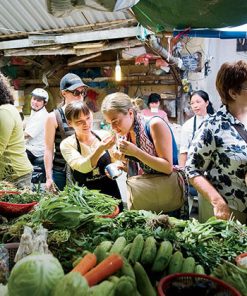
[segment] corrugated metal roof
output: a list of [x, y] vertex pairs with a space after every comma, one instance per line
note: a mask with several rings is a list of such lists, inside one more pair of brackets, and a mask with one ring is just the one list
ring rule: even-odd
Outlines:
[[73, 11], [68, 17], [58, 18], [48, 13], [46, 5], [46, 0], [0, 0], [0, 40], [4, 40], [22, 37], [32, 33], [67, 33], [88, 30], [95, 30], [101, 28], [111, 28], [128, 26], [131, 24], [135, 23], [135, 19], [128, 11], [122, 12], [105, 12], [88, 9]]

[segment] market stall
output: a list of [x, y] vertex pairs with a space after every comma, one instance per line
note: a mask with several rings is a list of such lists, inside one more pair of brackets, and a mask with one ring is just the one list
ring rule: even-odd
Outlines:
[[[246, 258], [242, 254], [247, 252], [247, 227], [233, 220], [225, 221], [212, 218], [202, 224], [195, 219], [181, 220], [165, 215], [159, 215], [146, 211], [126, 211], [118, 213], [118, 201], [99, 192], [76, 186], [70, 187], [56, 195], [46, 193], [22, 192], [16, 193], [14, 188], [5, 188], [6, 184], [1, 184], [1, 222], [0, 226], [1, 252], [0, 278], [2, 283], [0, 287], [0, 295], [5, 295], [4, 291], [8, 290], [9, 295], [142, 295], [210, 295], [241, 295], [247, 295], [247, 279]], [[22, 211], [16, 212], [17, 204], [22, 204]], [[8, 203], [12, 203], [12, 207], [7, 208]]]

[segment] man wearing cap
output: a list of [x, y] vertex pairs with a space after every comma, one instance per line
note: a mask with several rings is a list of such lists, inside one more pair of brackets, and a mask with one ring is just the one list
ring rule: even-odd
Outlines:
[[31, 96], [32, 94], [31, 101], [31, 114], [26, 124], [24, 131], [24, 135], [26, 142], [26, 151], [29, 159], [32, 165], [39, 165], [44, 168], [43, 160], [44, 154], [44, 131], [45, 123], [48, 113], [45, 107], [48, 101], [49, 97], [48, 92], [41, 88], [37, 88], [32, 91]]
[[65, 117], [64, 111], [67, 104], [73, 101], [82, 100], [83, 102], [88, 87], [81, 79], [77, 74], [69, 73], [62, 77], [60, 84], [60, 91], [63, 98], [63, 106], [58, 108], [52, 112], [48, 114], [45, 126], [45, 152], [44, 156], [46, 175], [46, 189], [54, 191], [56, 190], [56, 186], [59, 190], [63, 190], [66, 184], [66, 162], [63, 157], [60, 150], [60, 144], [63, 139], [73, 134], [74, 130], [69, 126]]

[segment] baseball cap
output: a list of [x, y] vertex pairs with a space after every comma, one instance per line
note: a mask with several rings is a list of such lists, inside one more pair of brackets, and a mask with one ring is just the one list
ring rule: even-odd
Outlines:
[[85, 84], [84, 84], [80, 77], [78, 75], [71, 73], [69, 73], [62, 77], [62, 78], [60, 82], [60, 90], [72, 90], [72, 91], [76, 89], [77, 88], [84, 86], [85, 87], [89, 87]]
[[47, 91], [41, 88], [37, 88], [33, 90], [31, 94], [32, 96], [37, 97], [43, 98], [46, 103], [48, 102], [49, 96]]

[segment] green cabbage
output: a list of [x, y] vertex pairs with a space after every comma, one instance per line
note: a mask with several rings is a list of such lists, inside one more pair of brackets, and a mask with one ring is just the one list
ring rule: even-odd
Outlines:
[[36, 296], [52, 296], [52, 290], [56, 285], [59, 280], [64, 277], [64, 272], [62, 267], [60, 263], [54, 256], [46, 254], [40, 255], [30, 255], [22, 259], [16, 263], [12, 270], [9, 278], [8, 285], [9, 296], [25, 296], [29, 295]]
[[87, 282], [85, 278], [78, 272], [70, 272], [62, 279], [57, 283], [55, 291], [53, 295], [54, 296], [81, 296], [88, 295], [89, 287]]

